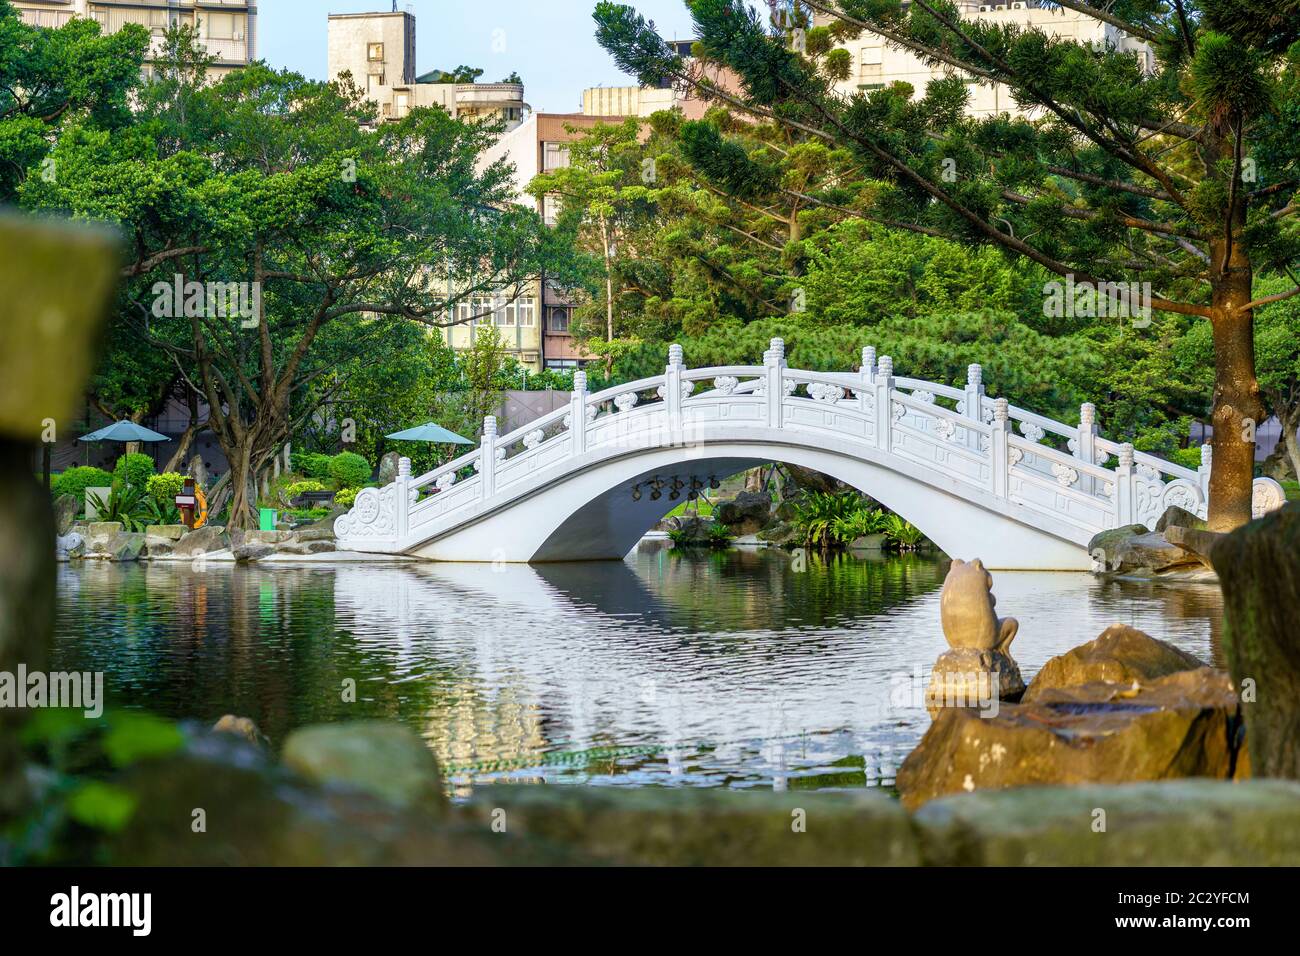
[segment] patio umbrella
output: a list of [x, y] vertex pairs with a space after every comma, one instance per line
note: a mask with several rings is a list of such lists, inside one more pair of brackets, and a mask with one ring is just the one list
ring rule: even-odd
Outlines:
[[100, 442], [105, 441], [155, 443], [172, 441], [167, 436], [127, 420], [122, 420], [76, 439], [80, 442]]
[[76, 439], [82, 442], [116, 441], [123, 442], [160, 442], [171, 441], [170, 438], [157, 432], [126, 420], [122, 420]]
[[418, 441], [433, 443], [445, 443], [471, 445], [476, 443], [430, 422], [407, 430], [385, 436], [389, 440]]

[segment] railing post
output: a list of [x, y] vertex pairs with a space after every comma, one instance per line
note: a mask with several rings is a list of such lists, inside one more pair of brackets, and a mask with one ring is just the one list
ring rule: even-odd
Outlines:
[[[965, 417], [975, 422], [982, 422], [982, 412], [985, 390], [982, 380], [982, 367], [978, 364], [970, 364], [968, 368], [968, 374], [964, 397]], [[977, 430], [966, 429], [967, 447], [976, 450], [980, 448], [980, 434]]]
[[860, 385], [857, 391], [859, 402], [859, 408], [865, 413], [874, 399], [874, 381], [876, 361], [876, 349], [872, 346], [867, 346], [862, 349], [861, 357], [860, 378]]
[[772, 338], [770, 346], [764, 357], [766, 369], [766, 384], [765, 388], [767, 400], [768, 422], [769, 427], [779, 429], [783, 427], [784, 382], [784, 374], [786, 367], [784, 348], [784, 341], [780, 338]]
[[1212, 455], [1212, 446], [1204, 443], [1201, 447], [1201, 463], [1198, 473], [1202, 497], [1206, 504], [1208, 515], [1209, 488], [1213, 462]]
[[395, 507], [397, 550], [401, 551], [409, 532], [410, 487], [411, 479], [411, 462], [409, 458], [401, 457], [398, 463], [398, 470], [395, 480], [397, 486]]
[[585, 371], [578, 370], [574, 374], [570, 405], [570, 424], [571, 454], [576, 456], [584, 454], [586, 449], [586, 428], [587, 422], [586, 409], [588, 392], [587, 387], [587, 377]]
[[480, 455], [481, 498], [486, 499], [492, 496], [495, 490], [496, 441], [497, 437], [497, 420], [495, 416], [485, 416]]
[[1115, 500], [1117, 527], [1133, 524], [1135, 520], [1135, 507], [1136, 497], [1134, 459], [1134, 446], [1130, 443], [1122, 443], [1118, 453], [1118, 463], [1116, 471], [1116, 493]]
[[1009, 499], [1009, 435], [1010, 431], [1009, 414], [1009, 404], [1007, 398], [997, 398], [994, 404], [994, 419], [992, 423], [991, 445], [993, 493], [996, 498]]
[[876, 420], [876, 445], [882, 451], [888, 453], [892, 448], [891, 431], [893, 418], [892, 409], [893, 371], [892, 357], [881, 355], [873, 380], [875, 390]]
[[668, 412], [669, 442], [674, 442], [680, 434], [682, 427], [682, 389], [684, 365], [684, 351], [678, 343], [669, 346], [668, 364], [666, 370], [664, 398]]
[[[1098, 434], [1098, 426], [1096, 422], [1096, 406], [1091, 403], [1083, 403], [1080, 408], [1080, 423], [1077, 435], [1074, 456], [1083, 462], [1090, 464], [1096, 464], [1096, 438]], [[1096, 490], [1094, 479], [1088, 478], [1083, 483], [1083, 489], [1089, 494], [1094, 494]]]

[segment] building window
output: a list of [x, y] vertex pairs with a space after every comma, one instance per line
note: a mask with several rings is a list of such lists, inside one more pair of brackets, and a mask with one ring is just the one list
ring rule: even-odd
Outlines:
[[550, 171], [555, 169], [568, 167], [570, 163], [569, 149], [566, 143], [546, 142], [543, 147], [543, 171]]
[[580, 368], [584, 364], [574, 359], [546, 359], [546, 369], [565, 370], [572, 370]]
[[528, 297], [522, 298], [517, 302], [517, 314], [519, 326], [523, 328], [534, 328], [536, 313], [534, 298]]
[[382, 62], [384, 59], [384, 43], [369, 43], [367, 48], [368, 52], [368, 60], [372, 62]]
[[864, 67], [881, 65], [883, 60], [883, 47], [875, 46], [877, 47], [865, 47], [862, 51], [862, 64]]
[[561, 204], [558, 196], [552, 195], [546, 195], [543, 199], [543, 216], [544, 222], [547, 226], [552, 227], [556, 225], [561, 212]]
[[569, 310], [562, 308], [553, 308], [549, 313], [548, 331], [555, 333], [568, 333], [569, 329]]

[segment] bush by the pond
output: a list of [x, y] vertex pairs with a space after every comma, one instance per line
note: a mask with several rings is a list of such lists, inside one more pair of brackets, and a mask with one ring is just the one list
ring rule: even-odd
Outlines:
[[358, 488], [367, 484], [371, 479], [373, 469], [369, 462], [361, 455], [350, 452], [343, 452], [330, 459], [329, 470], [330, 475], [339, 489]]
[[113, 482], [113, 475], [101, 468], [90, 466], [75, 466], [52, 478], [51, 483], [51, 492], [54, 499], [66, 494], [74, 496], [77, 500], [80, 508], [84, 508], [85, 489], [95, 487], [109, 487]]
[[331, 456], [325, 454], [306, 452], [296, 452], [291, 454], [291, 463], [294, 471], [309, 478], [321, 481], [327, 481], [331, 478], [330, 465], [332, 460]]
[[334, 497], [334, 505], [346, 508], [352, 508], [359, 489], [353, 488], [339, 490]]
[[115, 483], [125, 484], [145, 491], [149, 478], [155, 474], [155, 466], [151, 456], [141, 453], [132, 453], [121, 456], [117, 461], [113, 475]]
[[293, 501], [302, 495], [311, 492], [321, 492], [327, 490], [324, 484], [319, 481], [313, 480], [305, 480], [292, 483], [284, 489], [284, 495], [289, 501]]
[[182, 491], [186, 477], [183, 473], [167, 472], [148, 477], [145, 484], [145, 488], [149, 496], [160, 505], [174, 505], [174, 500]]

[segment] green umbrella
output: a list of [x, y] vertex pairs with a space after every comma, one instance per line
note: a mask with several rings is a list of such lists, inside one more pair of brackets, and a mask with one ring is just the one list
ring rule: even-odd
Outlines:
[[121, 442], [168, 442], [170, 438], [157, 432], [126, 420], [122, 420], [76, 439], [82, 442], [116, 441]]
[[476, 443], [430, 422], [413, 428], [385, 436], [391, 440], [418, 441], [433, 443], [446, 443], [472, 445]]

